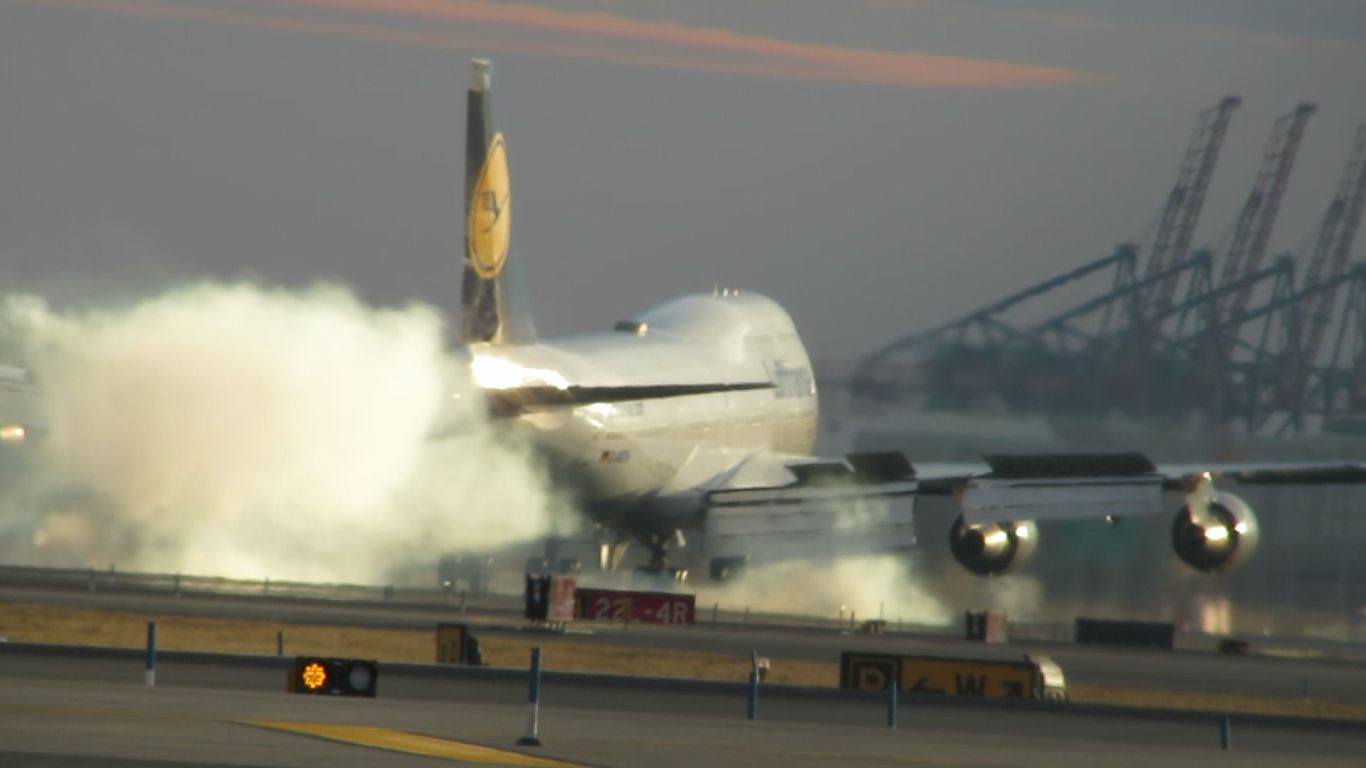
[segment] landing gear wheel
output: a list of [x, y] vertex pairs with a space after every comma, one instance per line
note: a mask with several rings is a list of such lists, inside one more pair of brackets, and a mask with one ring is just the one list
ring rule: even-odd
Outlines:
[[727, 582], [736, 578], [743, 569], [745, 562], [745, 558], [717, 558], [710, 561], [709, 566], [709, 575], [712, 580], [719, 583]]
[[689, 570], [682, 568], [670, 567], [658, 568], [649, 565], [636, 567], [636, 573], [638, 577], [653, 583], [662, 585], [670, 583], [675, 584], [681, 584], [687, 582], [689, 575]]

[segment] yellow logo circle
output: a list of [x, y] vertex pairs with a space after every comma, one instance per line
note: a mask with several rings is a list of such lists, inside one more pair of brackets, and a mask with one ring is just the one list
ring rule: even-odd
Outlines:
[[470, 200], [467, 227], [467, 250], [469, 262], [480, 277], [492, 280], [499, 274], [507, 258], [510, 242], [510, 199], [509, 178], [504, 139], [501, 133], [496, 133], [491, 142]]

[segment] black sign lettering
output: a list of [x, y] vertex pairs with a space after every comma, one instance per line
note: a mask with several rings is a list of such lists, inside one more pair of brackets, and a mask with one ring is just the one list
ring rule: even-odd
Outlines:
[[929, 680], [927, 676], [920, 676], [911, 687], [910, 690], [914, 692], [940, 694], [946, 693], [943, 689], [931, 688], [928, 685]]
[[965, 695], [982, 696], [986, 688], [986, 675], [980, 675], [975, 676], [969, 675], [955, 674], [956, 693], [959, 695]]
[[864, 667], [860, 670], [859, 679], [859, 688], [863, 690], [880, 690], [886, 687], [886, 677], [884, 671], [877, 667]]

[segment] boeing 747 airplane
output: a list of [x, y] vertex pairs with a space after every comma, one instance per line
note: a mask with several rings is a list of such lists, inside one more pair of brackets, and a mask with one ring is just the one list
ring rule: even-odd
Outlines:
[[468, 99], [466, 169], [466, 233], [460, 326], [472, 373], [495, 416], [528, 433], [597, 527], [617, 533], [616, 545], [603, 547], [603, 566], [614, 569], [631, 540], [648, 548], [650, 571], [682, 575], [668, 560], [680, 547], [701, 548], [711, 577], [723, 580], [748, 562], [904, 551], [915, 544], [911, 511], [918, 495], [951, 495], [961, 508], [948, 542], [957, 561], [979, 575], [997, 574], [1024, 562], [1037, 546], [1037, 520], [1094, 518], [1098, 521], [1142, 514], [1173, 513], [1172, 545], [1182, 561], [1203, 572], [1232, 568], [1248, 558], [1258, 543], [1258, 520], [1245, 501], [1213, 483], [1358, 483], [1366, 481], [1366, 463], [1157, 466], [1140, 454], [989, 456], [980, 464], [912, 464], [899, 452], [816, 458], [817, 394], [811, 363], [791, 317], [777, 303], [757, 293], [728, 290], [679, 297], [618, 322], [606, 333], [544, 341], [536, 333], [512, 242], [512, 205], [506, 137], [493, 127], [489, 63], [475, 59]]
[[[528, 436], [595, 527], [614, 536], [599, 555], [603, 568], [616, 569], [631, 541], [648, 551], [647, 571], [681, 577], [680, 561], [703, 563], [713, 579], [727, 579], [749, 563], [907, 551], [914, 546], [913, 503], [926, 494], [952, 498], [960, 510], [947, 543], [963, 567], [982, 575], [1002, 573], [1025, 562], [1038, 546], [1037, 520], [1094, 518], [1098, 521], [1166, 512], [1173, 515], [1171, 543], [1180, 559], [1200, 572], [1227, 570], [1247, 560], [1258, 544], [1258, 520], [1246, 501], [1214, 484], [1366, 483], [1366, 462], [1160, 466], [1139, 454], [995, 455], [973, 464], [912, 463], [900, 452], [813, 456], [817, 428], [818, 394], [809, 356], [787, 311], [758, 293], [726, 289], [680, 297], [621, 320], [604, 333], [546, 341], [537, 335], [512, 242], [513, 210], [506, 139], [493, 125], [489, 63], [475, 60], [468, 100], [466, 155], [466, 233], [459, 329], [469, 369], [493, 417]], [[33, 386], [25, 370], [0, 365], [0, 453], [29, 442], [43, 430]]]
[[466, 170], [467, 213], [460, 332], [469, 350], [471, 371], [495, 415], [527, 431], [596, 525], [617, 533], [617, 545], [602, 553], [605, 567], [615, 567], [632, 539], [649, 550], [649, 570], [668, 571], [670, 551], [701, 544], [713, 578], [727, 578], [749, 561], [903, 551], [915, 544], [911, 512], [918, 495], [951, 495], [961, 507], [948, 542], [954, 557], [974, 574], [998, 574], [1025, 561], [1038, 543], [1037, 520], [1089, 518], [1110, 522], [1131, 515], [1173, 513], [1172, 546], [1181, 560], [1200, 571], [1224, 571], [1245, 561], [1258, 545], [1258, 519], [1244, 499], [1213, 486], [1217, 479], [1250, 484], [1329, 484], [1366, 481], [1364, 463], [1266, 463], [1255, 465], [1158, 466], [1141, 454], [988, 456], [978, 465], [909, 462], [903, 454], [811, 455], [817, 428], [817, 382], [792, 318], [777, 303], [754, 292], [723, 290], [680, 297], [620, 321], [610, 332], [545, 341], [536, 333], [512, 245], [512, 206], [507, 141], [493, 126], [489, 63], [475, 59], [467, 119]]

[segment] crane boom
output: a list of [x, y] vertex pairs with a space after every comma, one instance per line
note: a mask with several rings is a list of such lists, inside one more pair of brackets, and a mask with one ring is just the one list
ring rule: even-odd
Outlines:
[[1219, 153], [1234, 109], [1241, 105], [1241, 99], [1235, 96], [1227, 96], [1216, 106], [1201, 113], [1174, 186], [1170, 192], [1153, 245], [1147, 268], [1147, 278], [1166, 273], [1170, 276], [1155, 283], [1139, 297], [1135, 326], [1146, 327], [1149, 318], [1164, 315], [1172, 300], [1178, 277], [1171, 269], [1183, 259], [1190, 245]]
[[1345, 270], [1352, 245], [1362, 217], [1363, 207], [1366, 203], [1366, 124], [1358, 128], [1353, 147], [1335, 195], [1326, 212], [1314, 242], [1304, 284], [1306, 288], [1321, 284], [1333, 284], [1328, 289], [1310, 294], [1300, 307], [1296, 328], [1298, 337], [1288, 341], [1287, 350], [1293, 359], [1295, 392], [1301, 391], [1309, 372], [1317, 361], [1320, 347], [1331, 317], [1336, 297], [1336, 279]]
[[1241, 288], [1221, 294], [1215, 306], [1214, 319], [1219, 334], [1218, 349], [1221, 360], [1227, 355], [1239, 331], [1243, 314], [1255, 283], [1243, 279], [1257, 272], [1263, 259], [1287, 184], [1309, 119], [1316, 110], [1314, 104], [1302, 103], [1292, 112], [1282, 116], [1275, 122], [1253, 187], [1240, 213], [1221, 273], [1219, 285], [1225, 288], [1241, 281]]

